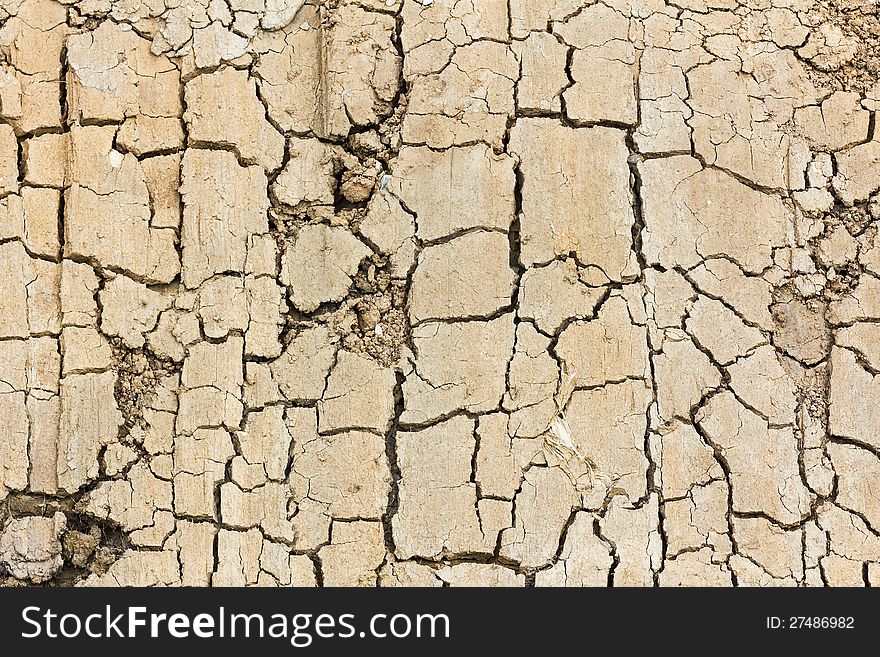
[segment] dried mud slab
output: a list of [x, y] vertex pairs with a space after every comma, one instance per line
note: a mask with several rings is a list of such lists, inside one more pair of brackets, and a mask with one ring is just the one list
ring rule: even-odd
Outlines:
[[0, 0], [0, 493], [0, 585], [109, 586], [854, 586], [875, 584], [880, 567], [880, 141], [880, 8], [852, 0], [332, 0], [174, 1]]

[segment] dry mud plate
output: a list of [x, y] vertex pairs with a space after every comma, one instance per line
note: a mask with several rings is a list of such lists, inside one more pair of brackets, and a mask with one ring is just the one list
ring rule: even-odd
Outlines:
[[880, 12], [872, 2], [855, 0], [342, 0], [0, 0], [0, 585], [425, 586], [880, 585], [880, 132]]

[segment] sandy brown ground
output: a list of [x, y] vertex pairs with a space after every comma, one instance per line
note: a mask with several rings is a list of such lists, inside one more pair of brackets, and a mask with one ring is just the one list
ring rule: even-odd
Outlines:
[[66, 585], [540, 585], [880, 585], [880, 134], [880, 12], [873, 3], [851, 0], [342, 0], [321, 3], [290, 0], [0, 0], [0, 583]]

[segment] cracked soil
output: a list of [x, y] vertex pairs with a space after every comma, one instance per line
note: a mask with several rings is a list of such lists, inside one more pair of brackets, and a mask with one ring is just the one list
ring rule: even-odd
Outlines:
[[862, 0], [0, 0], [0, 585], [377, 586], [880, 586], [880, 154], [880, 6]]

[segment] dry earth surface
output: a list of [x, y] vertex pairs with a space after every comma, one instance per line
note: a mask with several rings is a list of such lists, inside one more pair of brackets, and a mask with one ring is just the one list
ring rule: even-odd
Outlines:
[[541, 586], [628, 585], [880, 585], [880, 133], [880, 9], [868, 0], [265, 0], [0, 0], [0, 583], [64, 585]]

